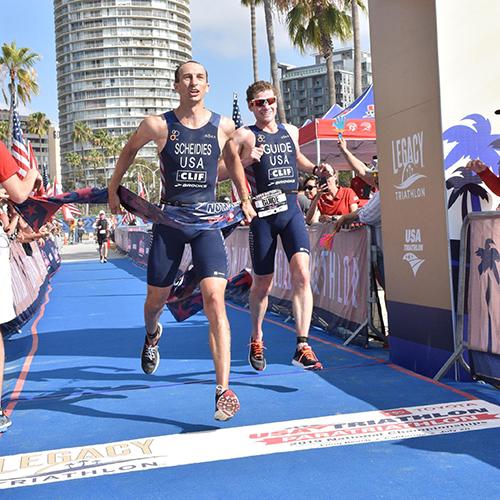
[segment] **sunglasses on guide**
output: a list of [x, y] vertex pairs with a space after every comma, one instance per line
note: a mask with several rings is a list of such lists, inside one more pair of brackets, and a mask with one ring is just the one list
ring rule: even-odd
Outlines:
[[250, 102], [253, 102], [251, 103], [258, 107], [262, 107], [267, 104], [269, 105], [273, 105], [276, 101], [276, 97], [270, 97], [268, 98], [258, 99], [254, 99]]
[[317, 187], [318, 186], [312, 185], [308, 185], [303, 188], [307, 191], [311, 190], [311, 191]]

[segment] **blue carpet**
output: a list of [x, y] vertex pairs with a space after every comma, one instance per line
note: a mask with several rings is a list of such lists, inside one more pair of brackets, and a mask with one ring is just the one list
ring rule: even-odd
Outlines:
[[[293, 330], [278, 317], [270, 314], [265, 326], [268, 366], [265, 372], [257, 374], [246, 363], [250, 327], [248, 311], [229, 305], [228, 312], [233, 334], [231, 384], [241, 401], [242, 411], [227, 424], [213, 421], [214, 372], [207, 339], [207, 321], [201, 313], [183, 323], [174, 323], [168, 311], [163, 313], [164, 335], [160, 344], [161, 364], [154, 376], [143, 375], [139, 364], [144, 335], [142, 311], [145, 294], [145, 272], [127, 260], [116, 260], [104, 265], [97, 262], [65, 263], [53, 280], [44, 315], [36, 326], [40, 343], [12, 415], [13, 425], [0, 439], [1, 456], [164, 435], [186, 433], [348, 413], [466, 400], [463, 390], [480, 399], [500, 405], [499, 391], [482, 384], [438, 384], [392, 367], [384, 349], [343, 348], [337, 340], [319, 330], [311, 330], [311, 343], [326, 370], [309, 374], [290, 365], [295, 343]], [[0, 492], [6, 498], [166, 498], [173, 499], [240, 498], [449, 498], [472, 495], [478, 498], [499, 498], [500, 494], [500, 429], [487, 430], [233, 459], [12, 489]], [[8, 403], [24, 360], [32, 345], [31, 329], [34, 319], [22, 332], [6, 341], [7, 367], [4, 388], [4, 404]]]

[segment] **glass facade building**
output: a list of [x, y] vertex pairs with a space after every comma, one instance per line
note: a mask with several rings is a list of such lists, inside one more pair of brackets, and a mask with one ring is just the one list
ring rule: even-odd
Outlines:
[[[105, 130], [112, 136], [123, 136], [134, 131], [144, 116], [159, 114], [178, 105], [178, 97], [173, 88], [175, 68], [182, 62], [191, 59], [191, 37], [189, 0], [54, 0], [60, 140], [63, 169], [63, 175], [69, 173], [69, 167], [65, 164], [64, 157], [68, 152], [94, 149], [91, 144], [73, 144], [72, 136], [75, 122], [85, 122], [92, 131]], [[157, 158], [155, 146], [150, 144], [142, 149], [139, 155], [151, 162]], [[105, 167], [107, 176], [114, 165], [111, 157]]]

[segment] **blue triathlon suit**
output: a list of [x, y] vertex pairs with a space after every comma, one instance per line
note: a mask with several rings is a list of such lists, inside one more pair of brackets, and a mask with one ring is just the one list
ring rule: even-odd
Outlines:
[[293, 255], [299, 252], [310, 253], [309, 239], [303, 214], [297, 201], [298, 171], [296, 163], [296, 150], [294, 142], [283, 124], [278, 124], [278, 131], [274, 133], [265, 132], [254, 125], [248, 128], [254, 133], [256, 140], [255, 146], [264, 145], [264, 152], [260, 160], [249, 167], [251, 176], [255, 181], [250, 183], [253, 195], [276, 189], [280, 189], [287, 194], [288, 210], [262, 218], [255, 216], [250, 225], [249, 242], [253, 268], [256, 275], [265, 275], [274, 273], [274, 263], [278, 236], [280, 236], [283, 248], [289, 262]]
[[[218, 140], [218, 129], [221, 116], [213, 112], [208, 123], [197, 129], [191, 129], [181, 124], [174, 111], [164, 113], [168, 128], [168, 139], [160, 155], [162, 187], [161, 204], [188, 205], [200, 202], [212, 202], [216, 200], [215, 194], [217, 178], [217, 165], [221, 152]], [[221, 230], [193, 230], [187, 226], [180, 229], [154, 223], [152, 241], [148, 260], [147, 279], [148, 284], [157, 287], [168, 287], [174, 283], [184, 251], [185, 245], [190, 243], [194, 267], [200, 280], [209, 277], [217, 277], [226, 279], [228, 266], [223, 236]]]

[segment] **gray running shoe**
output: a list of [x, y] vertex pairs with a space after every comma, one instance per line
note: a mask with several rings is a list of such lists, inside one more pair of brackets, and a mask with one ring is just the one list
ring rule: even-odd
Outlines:
[[264, 353], [264, 344], [262, 340], [255, 340], [251, 338], [250, 340], [249, 349], [248, 360], [250, 365], [257, 371], [263, 371], [266, 367], [266, 361]]
[[155, 346], [149, 344], [148, 340], [148, 334], [146, 336], [141, 356], [141, 365], [144, 373], [151, 375], [155, 372], [159, 365], [160, 359], [160, 355], [159, 351], [158, 346], [159, 341], [162, 334], [162, 326], [159, 322], [156, 333], [157, 339]]

